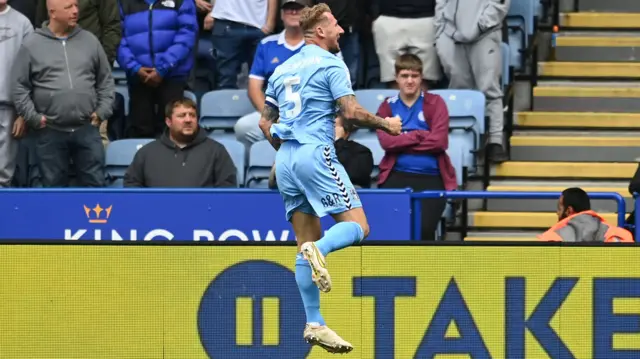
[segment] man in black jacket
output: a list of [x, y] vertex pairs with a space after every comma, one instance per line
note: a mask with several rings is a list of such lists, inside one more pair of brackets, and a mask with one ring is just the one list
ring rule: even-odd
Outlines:
[[160, 138], [142, 147], [136, 154], [125, 175], [124, 182], [124, 187], [211, 187], [220, 188], [237, 186], [237, 170], [229, 154], [223, 145], [207, 137], [206, 131], [199, 129], [196, 105], [191, 99], [183, 98], [169, 103], [166, 108], [166, 124], [168, 128]]

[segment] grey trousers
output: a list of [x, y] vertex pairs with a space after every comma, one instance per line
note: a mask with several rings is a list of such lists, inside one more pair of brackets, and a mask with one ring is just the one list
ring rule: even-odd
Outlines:
[[489, 118], [489, 143], [503, 144], [503, 133], [504, 119], [501, 82], [502, 70], [502, 61], [501, 46], [502, 36], [500, 31], [495, 31], [473, 43], [457, 43], [451, 38], [443, 34], [436, 41], [437, 52], [445, 72], [450, 81], [450, 89], [475, 89], [483, 92], [486, 98], [486, 114]]
[[18, 149], [18, 141], [12, 137], [12, 133], [13, 125], [16, 118], [15, 110], [12, 107], [0, 105], [0, 187], [9, 187], [11, 183], [14, 174]]

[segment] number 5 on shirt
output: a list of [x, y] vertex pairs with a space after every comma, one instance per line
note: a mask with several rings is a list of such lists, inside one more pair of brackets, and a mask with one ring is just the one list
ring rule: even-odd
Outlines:
[[285, 93], [286, 101], [293, 103], [294, 106], [293, 109], [285, 111], [288, 118], [293, 118], [299, 115], [302, 109], [302, 101], [299, 92], [293, 92], [293, 86], [300, 84], [300, 76], [287, 77], [283, 82], [285, 86]]

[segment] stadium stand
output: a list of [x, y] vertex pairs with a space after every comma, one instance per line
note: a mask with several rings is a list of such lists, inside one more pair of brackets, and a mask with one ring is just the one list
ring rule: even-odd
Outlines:
[[[547, 191], [558, 192], [568, 187], [580, 187], [589, 192], [616, 192], [627, 198], [627, 213], [632, 210], [633, 204], [627, 186], [636, 169], [640, 151], [640, 139], [635, 131], [640, 130], [640, 88], [636, 85], [640, 74], [637, 52], [640, 37], [628, 32], [640, 29], [640, 6], [637, 2], [580, 0], [573, 12], [560, 13], [555, 9], [550, 30], [558, 30], [553, 35], [555, 44], [546, 61], [538, 63], [534, 58], [530, 108], [521, 108], [515, 114], [515, 131], [511, 139], [511, 160], [492, 168], [489, 191]], [[468, 222], [471, 231], [465, 240], [527, 240], [556, 222], [555, 200], [514, 200], [492, 199], [469, 215]], [[609, 201], [594, 200], [591, 207], [615, 224], [616, 206]], [[510, 13], [526, 15], [524, 24], [531, 18], [531, 8], [522, 1], [513, 1]], [[543, 38], [541, 33], [535, 33], [539, 41]], [[535, 27], [524, 25], [527, 32]]]
[[245, 153], [246, 149], [244, 145], [236, 140], [232, 138], [225, 138], [219, 139], [213, 138], [224, 146], [228, 152], [233, 162], [237, 169], [237, 182], [239, 187], [244, 183], [245, 167]]
[[128, 167], [134, 159], [135, 154], [140, 148], [153, 140], [151, 139], [124, 139], [111, 142], [106, 149], [105, 168], [108, 180], [108, 186], [114, 188], [123, 187], [123, 179]]
[[232, 130], [237, 120], [241, 117], [255, 111], [248, 97], [246, 90], [214, 90], [206, 93], [202, 96], [200, 110], [200, 125], [207, 129], [216, 130]]
[[247, 170], [245, 186], [249, 188], [268, 188], [268, 180], [271, 169], [275, 161], [276, 152], [268, 141], [265, 140], [254, 143], [250, 148], [249, 165]]

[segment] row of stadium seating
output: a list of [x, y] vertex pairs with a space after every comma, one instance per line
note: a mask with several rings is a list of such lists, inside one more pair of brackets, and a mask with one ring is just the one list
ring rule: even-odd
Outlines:
[[[267, 188], [267, 181], [271, 168], [275, 161], [276, 152], [267, 140], [258, 142], [252, 145], [249, 151], [249, 162], [245, 165], [246, 153], [246, 146], [238, 141], [227, 136], [218, 137], [218, 133], [212, 132], [210, 137], [223, 144], [230, 155], [237, 169], [238, 187], [255, 188]], [[134, 158], [136, 151], [146, 144], [152, 141], [151, 139], [125, 139], [111, 142], [107, 148], [105, 161], [107, 174], [110, 180], [109, 187], [118, 188], [123, 186], [123, 181], [127, 168]], [[458, 185], [462, 186], [464, 179], [464, 145], [455, 137], [450, 136], [448, 153], [456, 170]], [[377, 180], [378, 166], [384, 155], [384, 151], [376, 138], [372, 139], [357, 139], [357, 141], [371, 150], [374, 158], [374, 169], [371, 175], [373, 181]]]
[[[447, 102], [450, 118], [450, 143], [461, 147], [464, 153], [462, 163], [471, 173], [475, 173], [478, 168], [474, 154], [480, 147], [481, 135], [485, 134], [485, 97], [481, 92], [469, 90], [435, 90], [430, 92], [439, 95]], [[234, 139], [233, 126], [240, 117], [250, 114], [255, 112], [245, 90], [217, 90], [205, 93], [199, 103], [200, 124], [218, 139], [227, 138]], [[366, 110], [375, 113], [385, 98], [397, 95], [397, 90], [371, 89], [354, 91], [359, 102]], [[370, 143], [377, 140], [375, 132], [363, 129], [355, 133], [353, 139], [360, 140]], [[192, 93], [186, 91], [187, 95], [196, 101], [196, 96]]]

